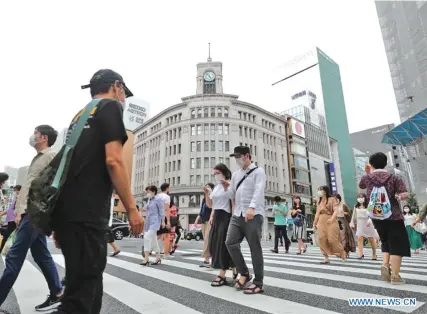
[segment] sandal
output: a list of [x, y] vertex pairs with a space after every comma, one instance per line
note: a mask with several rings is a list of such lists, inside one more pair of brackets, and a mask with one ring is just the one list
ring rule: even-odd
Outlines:
[[[255, 294], [262, 293], [264, 292], [263, 287], [259, 285], [253, 284], [253, 287], [246, 288], [244, 291], [244, 294]], [[258, 288], [258, 292], [257, 290]]]
[[234, 268], [232, 269], [233, 275], [233, 280], [236, 280], [238, 276], [238, 272], [236, 268]]
[[219, 287], [225, 285], [227, 285], [227, 282], [225, 277], [217, 276], [217, 278], [213, 281], [211, 282], [211, 286], [214, 287]]
[[247, 274], [243, 275], [240, 276], [245, 278], [243, 283], [240, 282], [240, 280], [237, 280], [235, 285], [234, 287], [238, 290], [243, 290], [245, 286], [248, 282], [252, 280], [252, 275]]

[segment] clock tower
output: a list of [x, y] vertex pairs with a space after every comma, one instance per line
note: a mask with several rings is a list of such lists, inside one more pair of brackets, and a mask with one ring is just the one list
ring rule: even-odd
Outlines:
[[210, 56], [210, 43], [209, 45], [209, 56], [206, 62], [197, 64], [197, 88], [196, 95], [205, 94], [223, 94], [222, 79], [222, 62], [213, 62]]

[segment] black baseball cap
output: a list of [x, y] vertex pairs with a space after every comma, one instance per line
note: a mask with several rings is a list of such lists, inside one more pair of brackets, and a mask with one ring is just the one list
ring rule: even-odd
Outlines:
[[230, 157], [234, 157], [238, 155], [241, 155], [250, 154], [250, 150], [249, 147], [245, 146], [238, 146], [234, 148], [234, 153], [230, 155]]
[[125, 92], [125, 94], [126, 98], [134, 96], [133, 94], [125, 84], [123, 79], [121, 75], [120, 75], [114, 71], [109, 69], [101, 69], [94, 74], [90, 81], [90, 84], [84, 85], [81, 86], [82, 89], [92, 88], [98, 86], [96, 85], [105, 84], [113, 84], [117, 81], [121, 84]]

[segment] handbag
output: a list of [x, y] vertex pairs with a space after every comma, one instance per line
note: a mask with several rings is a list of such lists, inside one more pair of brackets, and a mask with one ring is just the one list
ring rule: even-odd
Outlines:
[[427, 233], [427, 227], [425, 223], [423, 222], [415, 224], [415, 226], [413, 227], [415, 231], [421, 234], [423, 234]]
[[93, 99], [86, 106], [71, 132], [65, 144], [60, 151], [45, 169], [41, 172], [39, 176], [33, 180], [29, 189], [26, 212], [32, 225], [46, 236], [50, 236], [52, 232], [50, 225], [51, 218], [62, 187], [66, 181], [67, 175], [74, 149], [90, 115], [91, 112], [102, 99]]

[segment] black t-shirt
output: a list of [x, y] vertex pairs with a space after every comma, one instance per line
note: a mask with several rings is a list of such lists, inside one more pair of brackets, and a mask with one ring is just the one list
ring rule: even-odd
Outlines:
[[[301, 210], [301, 214], [305, 216], [305, 207], [304, 205], [300, 205], [295, 207], [292, 209], [297, 210], [297, 209]], [[293, 219], [294, 218], [296, 217], [298, 213], [293, 214], [291, 215]]]
[[[123, 121], [123, 110], [122, 106], [118, 101], [110, 99], [102, 99], [93, 110], [75, 148], [68, 172], [66, 181], [62, 190], [53, 217], [54, 225], [63, 222], [72, 222], [83, 223], [96, 228], [106, 228], [109, 222], [111, 199], [113, 189], [111, 180], [107, 170], [106, 161], [105, 145], [110, 142], [119, 141], [124, 144], [128, 139]], [[71, 132], [82, 112], [81, 110], [75, 117], [70, 125], [67, 138]]]

